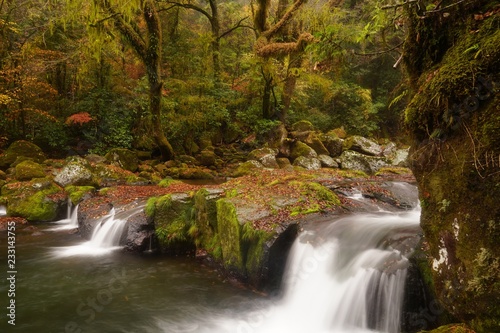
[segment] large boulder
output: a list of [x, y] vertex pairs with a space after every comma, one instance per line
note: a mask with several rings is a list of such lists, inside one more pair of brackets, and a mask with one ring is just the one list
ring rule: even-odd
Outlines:
[[292, 161], [301, 156], [308, 158], [316, 158], [318, 155], [315, 150], [306, 144], [300, 141], [296, 141], [292, 146], [290, 157]]
[[317, 170], [321, 168], [322, 164], [320, 160], [316, 157], [309, 158], [304, 156], [299, 156], [294, 160], [293, 165], [296, 166], [304, 168], [308, 170]]
[[248, 158], [250, 160], [254, 160], [260, 162], [264, 167], [269, 168], [279, 168], [279, 166], [276, 160], [276, 156], [278, 153], [277, 149], [267, 148], [261, 148], [252, 151], [249, 153]]
[[344, 151], [338, 159], [341, 168], [344, 169], [357, 170], [365, 172], [367, 174], [373, 174], [383, 167], [388, 166], [388, 162], [386, 158], [382, 157], [364, 155], [354, 151]]
[[311, 122], [304, 120], [300, 120], [302, 121], [298, 121], [291, 125], [291, 127], [292, 131], [296, 132], [313, 131], [314, 131], [314, 127]]
[[15, 166], [15, 178], [20, 181], [30, 180], [34, 178], [41, 178], [45, 177], [44, 167], [38, 163], [31, 160], [25, 160]]
[[318, 155], [323, 154], [327, 154], [328, 156], [329, 152], [328, 149], [325, 147], [317, 133], [312, 131], [306, 131], [302, 132], [292, 132], [291, 135], [294, 139], [302, 142], [306, 144], [313, 149]]
[[330, 133], [324, 134], [321, 137], [322, 142], [324, 146], [328, 151], [328, 155], [332, 157], [337, 157], [341, 155], [343, 150], [344, 140], [335, 135], [333, 132], [328, 132]]
[[38, 178], [29, 182], [15, 183], [8, 184], [2, 187], [2, 196], [8, 197], [7, 212], [9, 216], [23, 217], [29, 221], [37, 222], [44, 221], [54, 221], [62, 212], [66, 206], [66, 198], [63, 189], [58, 186], [48, 178]]
[[122, 148], [112, 148], [104, 157], [111, 163], [123, 169], [128, 171], [135, 172], [138, 168], [139, 163], [139, 159], [136, 153], [128, 149]]
[[361, 136], [349, 136], [344, 142], [344, 149], [348, 150], [352, 150], [358, 152], [362, 154], [373, 156], [377, 156], [381, 155], [383, 151], [382, 147], [375, 142], [369, 139], [365, 138]]
[[91, 167], [88, 161], [82, 158], [78, 157], [72, 157], [68, 159], [67, 163], [60, 171], [56, 173], [54, 180], [59, 186], [65, 187], [69, 185], [86, 186], [94, 186], [96, 183], [92, 172]]
[[38, 163], [42, 163], [46, 158], [41, 148], [34, 144], [28, 141], [20, 140], [12, 143], [2, 155], [0, 155], [0, 169], [6, 170], [8, 168], [20, 157], [29, 158]]

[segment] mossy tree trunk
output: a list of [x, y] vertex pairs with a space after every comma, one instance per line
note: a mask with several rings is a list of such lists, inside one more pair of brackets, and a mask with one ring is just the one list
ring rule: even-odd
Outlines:
[[[298, 56], [298, 60], [309, 42], [313, 42], [313, 36], [306, 32], [301, 33], [296, 29], [288, 29], [293, 19], [296, 15], [298, 11], [306, 1], [304, 0], [296, 0], [290, 4], [288, 0], [280, 0], [277, 12], [276, 24], [270, 25], [269, 20], [271, 5], [271, 1], [267, 0], [257, 0], [252, 9], [255, 29], [257, 38], [254, 48], [256, 55], [262, 58], [262, 65], [261, 70], [264, 83], [262, 108], [263, 118], [269, 119], [275, 116], [271, 99], [275, 87], [277, 83], [273, 76], [272, 70], [270, 65], [270, 59], [283, 57]], [[287, 75], [285, 79], [284, 100], [285, 108], [282, 108], [277, 116], [280, 120], [284, 121], [286, 117], [286, 110], [288, 109], [295, 85], [296, 76]]]
[[405, 45], [404, 59], [414, 93], [405, 113], [405, 123], [413, 140], [411, 154], [411, 167], [418, 181], [422, 210], [421, 223], [424, 233], [431, 275], [437, 298], [450, 313], [460, 320], [469, 324], [478, 332], [492, 332], [500, 326], [500, 277], [498, 273], [500, 268], [500, 207], [498, 199], [500, 195], [500, 100], [496, 87], [500, 81], [500, 27], [499, 6], [489, 1], [441, 1], [437, 7], [425, 11], [426, 6], [411, 5], [406, 8], [408, 33]]
[[140, 58], [146, 68], [149, 87], [149, 107], [152, 118], [153, 137], [161, 153], [162, 160], [170, 160], [174, 158], [174, 151], [163, 131], [161, 120], [161, 110], [162, 88], [163, 84], [160, 67], [162, 34], [161, 33], [161, 24], [156, 5], [155, 0], [144, 0], [142, 3], [142, 14], [146, 27], [145, 36], [141, 36], [138, 29], [133, 20], [126, 20], [122, 14], [107, 0], [97, 0], [96, 4], [111, 16], [116, 28], [126, 39]]

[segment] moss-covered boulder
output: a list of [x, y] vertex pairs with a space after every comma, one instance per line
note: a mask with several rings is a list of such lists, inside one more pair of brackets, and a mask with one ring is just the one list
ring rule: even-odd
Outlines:
[[54, 180], [56, 183], [62, 187], [65, 187], [69, 185], [84, 186], [94, 186], [96, 183], [90, 164], [87, 160], [79, 157], [72, 157], [68, 159], [66, 165], [58, 172], [56, 174]]
[[327, 150], [329, 155], [332, 157], [336, 157], [341, 155], [343, 151], [343, 142], [344, 140], [340, 138], [332, 132], [327, 133], [320, 136], [322, 142], [324, 146]]
[[34, 144], [28, 141], [20, 140], [12, 143], [2, 155], [0, 155], [0, 169], [6, 170], [8, 168], [20, 157], [30, 158], [34, 161], [38, 163], [42, 163], [46, 158], [46, 157], [41, 148]]
[[233, 175], [235, 177], [239, 177], [253, 173], [259, 170], [264, 168], [264, 167], [260, 162], [253, 160], [251, 160], [240, 164], [234, 172]]
[[20, 181], [30, 180], [34, 178], [41, 178], [45, 177], [45, 171], [43, 166], [31, 160], [25, 160], [15, 166], [15, 178]]
[[308, 158], [317, 158], [318, 155], [315, 150], [306, 144], [300, 141], [296, 141], [292, 146], [290, 155], [290, 159], [293, 161], [300, 156], [302, 156]]
[[300, 120], [302, 121], [295, 122], [291, 127], [292, 131], [300, 132], [309, 131], [314, 131], [314, 127], [311, 122], [304, 120]]
[[209, 148], [202, 150], [198, 158], [199, 163], [204, 166], [209, 167], [216, 165], [217, 156], [213, 150], [214, 149], [207, 149]]
[[139, 162], [139, 158], [135, 152], [128, 149], [122, 148], [112, 148], [104, 157], [111, 163], [123, 169], [128, 171], [135, 172], [138, 168]]
[[429, 331], [423, 331], [420, 333], [426, 333], [424, 332], [431, 333], [477, 333], [472, 329], [463, 324], [450, 324], [448, 325], [442, 326], [433, 330]]
[[79, 203], [83, 200], [90, 198], [95, 192], [96, 188], [92, 186], [82, 186], [68, 185], [70, 186], [66, 186], [64, 190], [68, 193], [69, 199], [71, 200], [72, 204], [76, 206]]
[[278, 150], [277, 149], [267, 148], [262, 148], [251, 151], [249, 154], [248, 157], [249, 160], [254, 160], [260, 162], [264, 167], [269, 168], [279, 168], [279, 166], [276, 160], [276, 155], [278, 154]]
[[496, 86], [500, 81], [500, 15], [484, 15], [496, 11], [492, 1], [474, 1], [455, 8], [444, 21], [440, 15], [426, 17], [424, 21], [416, 8], [408, 8], [408, 35], [405, 47], [405, 60], [414, 93], [405, 113], [405, 123], [413, 141], [410, 153], [410, 164], [418, 183], [422, 209], [421, 223], [428, 246], [428, 268], [432, 275], [432, 286], [440, 303], [457, 319], [468, 324], [477, 332], [496, 332], [500, 326], [500, 273], [500, 248], [497, 243], [500, 238], [500, 206], [497, 201], [500, 196], [500, 130], [500, 98]]
[[2, 188], [2, 195], [7, 196], [7, 215], [21, 217], [33, 222], [46, 221], [53, 221], [58, 217], [66, 206], [66, 196], [62, 188], [58, 186], [49, 179], [45, 178], [31, 180], [27, 182], [11, 183], [6, 185]]

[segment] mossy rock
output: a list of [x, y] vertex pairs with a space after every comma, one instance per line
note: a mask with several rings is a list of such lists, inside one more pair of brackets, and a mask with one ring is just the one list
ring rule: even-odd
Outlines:
[[65, 190], [68, 194], [70, 200], [71, 200], [72, 204], [76, 206], [79, 203], [83, 200], [88, 198], [92, 196], [96, 190], [96, 188], [92, 186], [78, 186], [70, 185], [66, 187], [65, 186]]
[[247, 175], [254, 173], [260, 169], [263, 169], [264, 167], [260, 162], [253, 160], [251, 160], [240, 164], [237, 168], [233, 174], [234, 177], [239, 177]]
[[82, 186], [95, 186], [97, 182], [96, 181], [89, 162], [83, 158], [77, 157], [71, 157], [67, 159], [67, 163], [55, 176], [54, 181], [61, 186], [65, 187], [69, 185]]
[[217, 156], [214, 151], [209, 149], [202, 150], [198, 158], [199, 163], [204, 166], [211, 167], [209, 166], [214, 166], [216, 163]]
[[0, 180], [6, 180], [7, 178], [7, 176], [5, 172], [1, 170], [0, 171]]
[[222, 262], [224, 266], [228, 271], [233, 272], [239, 275], [244, 275], [245, 269], [243, 255], [243, 250], [241, 244], [241, 226], [239, 222], [235, 205], [231, 201], [231, 199], [219, 199], [216, 204], [217, 208], [217, 226], [222, 254]]
[[262, 148], [251, 151], [249, 154], [248, 157], [249, 160], [254, 160], [260, 162], [264, 167], [269, 168], [278, 168], [279, 166], [276, 160], [276, 155], [278, 154], [278, 150], [277, 149], [269, 148]]
[[194, 224], [194, 209], [190, 194], [182, 193], [176, 193], [174, 194], [168, 194], [161, 197], [150, 198], [147, 203], [145, 209], [146, 214], [152, 218], [154, 222], [156, 236], [159, 242], [161, 251], [168, 254], [185, 254], [195, 250], [194, 238], [190, 234], [195, 232], [191, 228]]
[[30, 180], [34, 178], [41, 178], [45, 177], [44, 167], [38, 163], [31, 160], [26, 160], [15, 166], [15, 178], [20, 181]]
[[301, 121], [295, 122], [291, 127], [292, 131], [304, 132], [305, 131], [314, 131], [314, 127], [310, 121], [302, 120]]
[[[452, 12], [445, 26], [440, 18], [426, 20], [425, 26], [416, 13], [409, 22], [411, 26], [409, 31], [419, 35], [419, 43], [411, 36], [406, 39], [412, 41], [413, 45], [407, 45], [406, 62], [411, 75], [415, 93], [405, 111], [405, 123], [413, 141], [410, 153], [411, 168], [418, 183], [422, 209], [421, 224], [427, 243], [434, 290], [439, 301], [456, 319], [467, 324], [477, 332], [496, 332], [500, 326], [500, 277], [498, 273], [500, 266], [500, 249], [497, 244], [500, 237], [500, 207], [497, 200], [500, 195], [500, 176], [498, 172], [500, 151], [499, 111], [500, 97], [494, 87], [500, 80], [500, 48], [500, 18], [497, 14], [476, 21], [471, 13], [485, 13], [491, 9], [487, 0], [468, 4]], [[428, 58], [439, 37], [441, 43], [436, 51], [440, 57]]]
[[316, 158], [318, 154], [317, 154], [315, 150], [306, 144], [300, 141], [296, 141], [292, 146], [290, 155], [290, 159], [293, 161], [300, 156], [303, 156], [307, 158]]
[[139, 158], [135, 152], [128, 149], [122, 148], [116, 148], [109, 150], [105, 157], [109, 162], [125, 170], [133, 172], [137, 171], [139, 163]]
[[52, 221], [56, 219], [60, 212], [63, 205], [66, 201], [66, 197], [63, 190], [49, 179], [37, 179], [29, 182], [20, 183], [18, 188], [8, 195], [8, 200], [7, 211], [8, 215], [26, 218], [29, 221]]
[[42, 163], [46, 158], [41, 148], [34, 144], [30, 142], [22, 140], [13, 142], [1, 156], [0, 154], [0, 169], [4, 170], [8, 168], [15, 162], [18, 157], [24, 157], [31, 158], [38, 163]]

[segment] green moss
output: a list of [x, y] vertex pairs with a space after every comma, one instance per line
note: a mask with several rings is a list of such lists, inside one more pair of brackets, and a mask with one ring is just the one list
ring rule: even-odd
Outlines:
[[156, 206], [156, 201], [159, 199], [156, 197], [149, 197], [147, 201], [144, 209], [145, 213], [148, 217], [153, 217], [155, 212]]
[[58, 211], [58, 203], [51, 199], [50, 196], [58, 193], [63, 190], [50, 181], [41, 182], [33, 183], [31, 187], [21, 188], [9, 197], [7, 209], [9, 215], [23, 217], [30, 221], [51, 221], [56, 218]]
[[93, 193], [95, 191], [95, 187], [91, 186], [78, 186], [70, 185], [65, 187], [65, 191], [69, 194], [69, 198], [71, 201], [73, 205], [77, 205], [82, 199], [85, 195]]
[[26, 180], [30, 180], [34, 178], [41, 178], [45, 177], [45, 172], [43, 166], [31, 160], [25, 160], [15, 166], [15, 175], [16, 179], [21, 181]]
[[158, 184], [158, 186], [167, 188], [168, 187], [173, 184], [177, 184], [181, 182], [177, 180], [175, 180], [172, 178], [163, 178]]
[[240, 272], [244, 272], [244, 263], [241, 245], [241, 227], [239, 223], [235, 207], [233, 203], [227, 199], [219, 199], [216, 204], [217, 206], [217, 212], [218, 232], [219, 232], [223, 263], [226, 268], [232, 270], [236, 270]]

